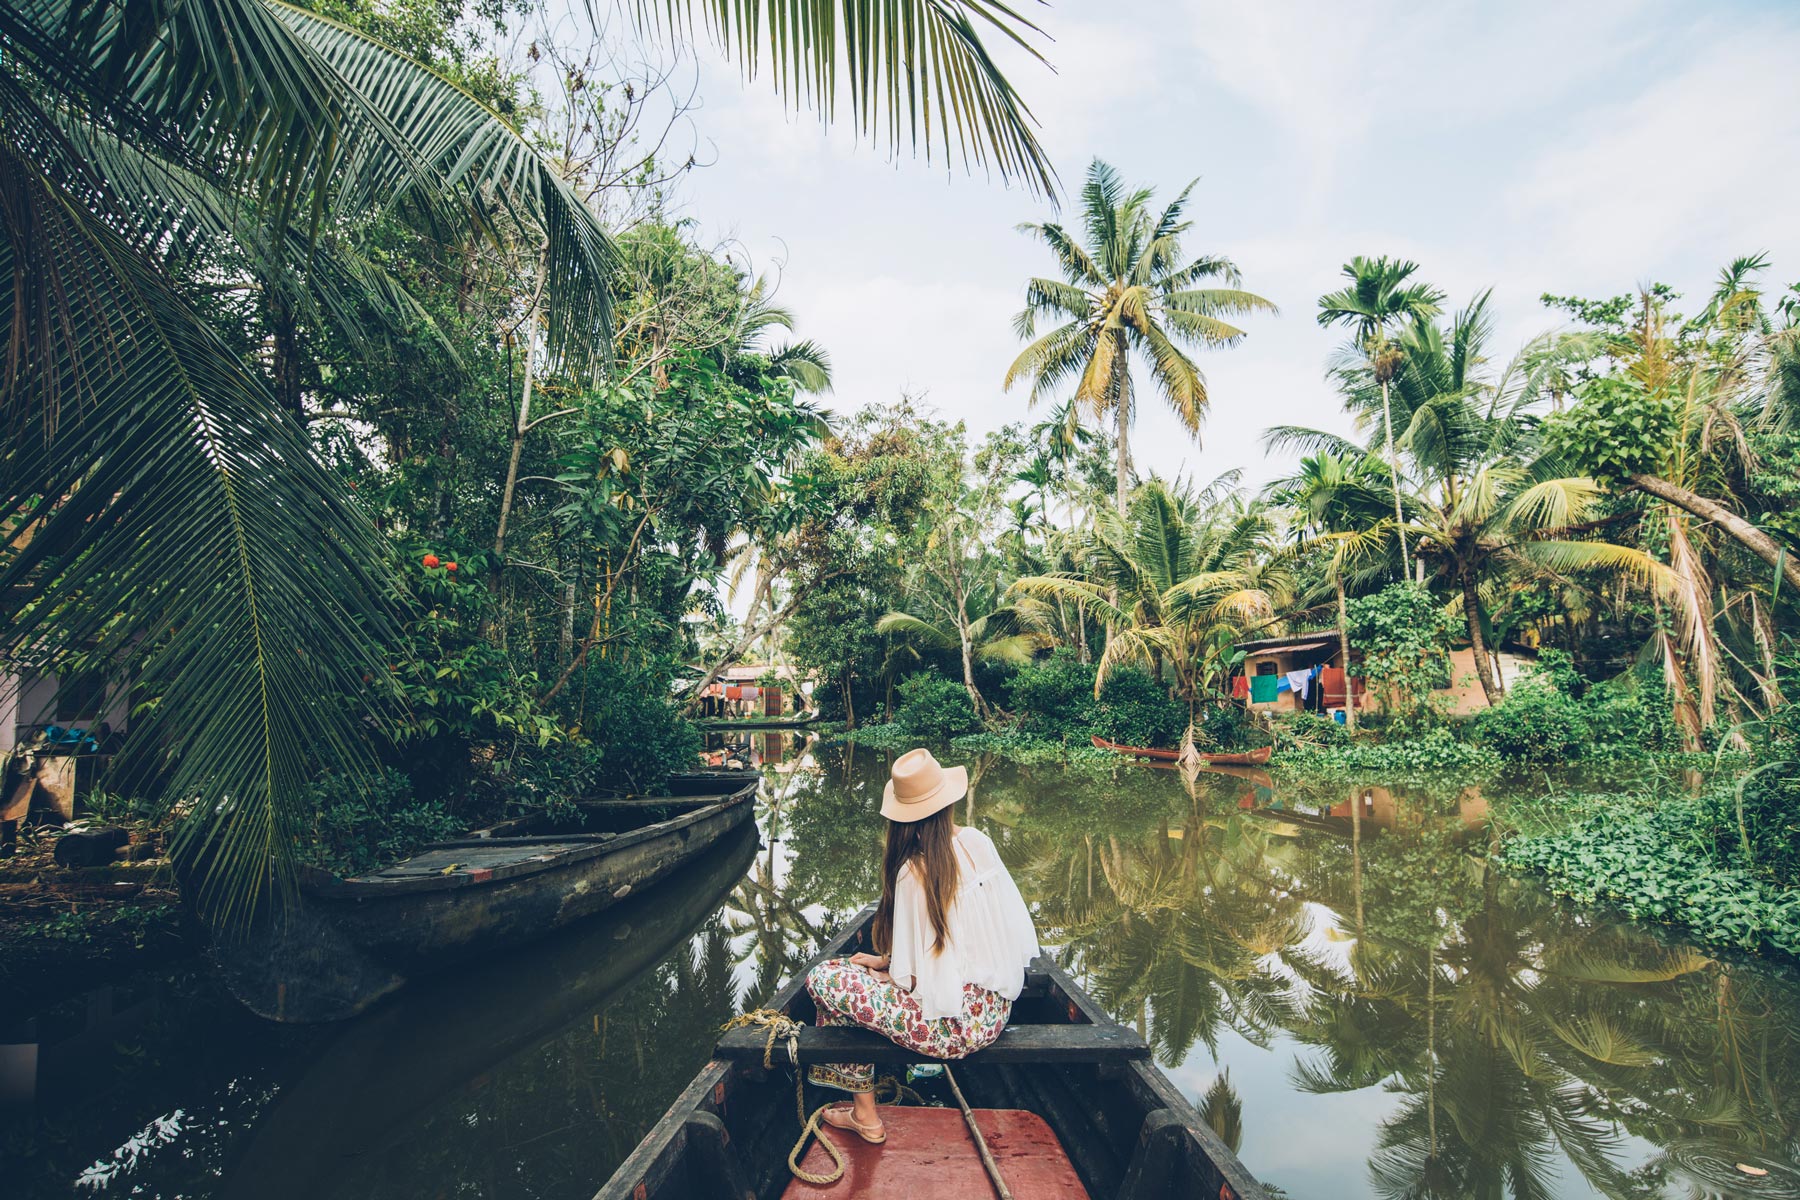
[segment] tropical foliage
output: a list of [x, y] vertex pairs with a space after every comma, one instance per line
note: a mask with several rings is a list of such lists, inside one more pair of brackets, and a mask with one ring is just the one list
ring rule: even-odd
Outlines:
[[[612, 89], [569, 71], [560, 108], [540, 103], [523, 64], [483, 52], [455, 8], [421, 10], [404, 21], [371, 6], [244, 0], [158, 4], [32, 0], [0, 10], [0, 190], [4, 190], [0, 322], [10, 329], [0, 397], [9, 439], [0, 478], [0, 583], [13, 602], [0, 655], [31, 670], [129, 673], [144, 702], [127, 747], [135, 784], [183, 803], [182, 846], [208, 907], [228, 917], [278, 881], [307, 824], [305, 783], [324, 768], [363, 778], [379, 751], [371, 728], [400, 741], [469, 733], [485, 719], [540, 743], [584, 736], [578, 671], [629, 640], [634, 654], [666, 658], [692, 582], [716, 570], [748, 496], [778, 528], [796, 520], [749, 438], [725, 445], [716, 432], [782, 419], [767, 411], [826, 381], [816, 347], [762, 347], [757, 332], [779, 323], [759, 285], [721, 263], [710, 270], [726, 333], [671, 301], [647, 249], [694, 261], [681, 236], [614, 238], [601, 220], [611, 189], [661, 177], [652, 150], [621, 174], [593, 170], [631, 136]], [[856, 128], [1049, 191], [1054, 181], [1023, 104], [981, 43], [985, 32], [1033, 49], [1034, 27], [1006, 6], [956, 1], [893, 5], [870, 27], [858, 5], [619, 5], [647, 39], [687, 37], [697, 22], [752, 74], [772, 33], [777, 87], [827, 117], [843, 91]], [[457, 606], [508, 659], [420, 670], [404, 656], [448, 632], [406, 632], [424, 606], [394, 555], [426, 552], [467, 589], [487, 584], [489, 603]], [[525, 699], [456, 702], [441, 680], [499, 679]], [[621, 408], [668, 419], [657, 437], [627, 446], [611, 423]], [[698, 472], [714, 456], [725, 462], [726, 496], [661, 471], [673, 459]], [[716, 423], [671, 428], [703, 393]], [[761, 445], [777, 457], [798, 447], [778, 433]], [[530, 711], [573, 698], [576, 711]], [[810, 437], [803, 411], [787, 431]], [[504, 21], [498, 6], [469, 20]], [[462, 713], [440, 722], [436, 701]]]

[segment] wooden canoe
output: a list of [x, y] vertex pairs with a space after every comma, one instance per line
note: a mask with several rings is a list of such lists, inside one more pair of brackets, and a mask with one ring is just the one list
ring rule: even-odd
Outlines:
[[246, 1146], [234, 1151], [217, 1194], [220, 1200], [308, 1200], [353, 1194], [357, 1173], [419, 1136], [454, 1097], [519, 1072], [518, 1059], [574, 1023], [603, 1010], [613, 998], [691, 937], [744, 877], [758, 849], [757, 830], [747, 823], [664, 882], [637, 892], [596, 918], [564, 932], [409, 987], [387, 1004], [337, 1029], [296, 1080], [284, 1082], [270, 1109], [259, 1118]]
[[523, 818], [427, 846], [411, 858], [369, 874], [344, 879], [320, 870], [303, 870], [299, 895], [278, 916], [246, 936], [215, 944], [214, 957], [234, 995], [262, 1017], [287, 1023], [338, 1020], [354, 1015], [411, 979], [522, 944], [596, 915], [680, 868], [753, 819], [758, 776], [739, 773], [726, 788], [707, 789], [702, 781], [681, 784], [668, 795], [580, 803], [572, 821], [558, 823], [545, 816]]
[[[1234, 765], [1261, 766], [1271, 761], [1273, 745], [1242, 752], [1200, 752], [1200, 759], [1208, 765]], [[1112, 742], [1095, 735], [1091, 740], [1095, 748], [1113, 751], [1126, 756], [1162, 762], [1173, 762], [1179, 760], [1179, 750], [1139, 747]]]
[[[1094, 1200], [1145, 1200], [1182, 1195], [1224, 1200], [1267, 1200], [1267, 1194], [1150, 1058], [1149, 1048], [1135, 1030], [1114, 1021], [1047, 955], [1035, 961], [1008, 1026], [992, 1046], [952, 1066], [980, 1127], [1003, 1136], [1027, 1124], [1042, 1132], [1027, 1141], [1026, 1161], [1008, 1162], [1021, 1151], [1016, 1143], [994, 1147], [1001, 1171], [1018, 1196], [1086, 1196]], [[764, 1030], [745, 1027], [725, 1034], [708, 1063], [596, 1196], [594, 1200], [770, 1200], [782, 1196], [832, 1197], [872, 1194], [868, 1177], [855, 1174], [885, 1156], [917, 1155], [905, 1135], [930, 1137], [935, 1172], [961, 1168], [947, 1160], [973, 1158], [973, 1143], [952, 1136], [962, 1122], [905, 1117], [896, 1109], [887, 1143], [877, 1151], [830, 1132], [851, 1156], [850, 1173], [834, 1188], [791, 1183], [785, 1159], [799, 1132], [791, 1070], [781, 1050], [776, 1071], [763, 1070]], [[798, 1062], [873, 1061], [885, 1069], [928, 1059], [863, 1029], [813, 1027], [814, 1008], [804, 986], [806, 971], [823, 958], [850, 955], [866, 945], [872, 906], [859, 915], [768, 1004], [806, 1025], [798, 1041]], [[1069, 1189], [1035, 1190], [1030, 1181], [1065, 1167], [1076, 1185]], [[942, 1079], [915, 1083], [928, 1101], [955, 1104]], [[808, 1110], [833, 1095], [810, 1088]], [[1036, 1160], [1061, 1155], [1061, 1164]]]

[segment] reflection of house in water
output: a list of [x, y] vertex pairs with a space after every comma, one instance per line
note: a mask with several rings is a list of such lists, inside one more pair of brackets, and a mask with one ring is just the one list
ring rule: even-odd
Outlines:
[[[1384, 786], [1358, 785], [1347, 789], [1340, 800], [1326, 805], [1324, 796], [1286, 797], [1275, 788], [1273, 780], [1265, 775], [1266, 783], [1253, 780], [1236, 798], [1239, 810], [1347, 836], [1352, 830], [1354, 815], [1368, 828], [1390, 831], [1404, 827], [1421, 828], [1436, 809], [1433, 805], [1412, 801]], [[1483, 826], [1488, 820], [1489, 804], [1478, 786], [1463, 787], [1456, 800], [1458, 821], [1468, 830]]]

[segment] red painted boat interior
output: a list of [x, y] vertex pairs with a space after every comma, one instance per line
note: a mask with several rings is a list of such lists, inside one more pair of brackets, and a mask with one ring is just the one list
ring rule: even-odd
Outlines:
[[[844, 1176], [832, 1185], [814, 1185], [794, 1178], [783, 1193], [783, 1200], [812, 1200], [887, 1197], [902, 1200], [978, 1200], [996, 1195], [960, 1112], [954, 1108], [882, 1107], [887, 1139], [883, 1145], [869, 1145], [850, 1133], [831, 1129], [823, 1133], [844, 1150], [847, 1164]], [[1021, 1200], [1087, 1200], [1088, 1195], [1053, 1130], [1034, 1112], [1008, 1109], [976, 1109], [976, 1121], [1011, 1192]], [[802, 1167], [812, 1174], [829, 1174], [833, 1164], [824, 1148], [810, 1143]]]

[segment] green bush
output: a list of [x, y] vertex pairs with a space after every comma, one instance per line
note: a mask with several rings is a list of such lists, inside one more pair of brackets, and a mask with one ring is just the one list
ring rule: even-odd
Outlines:
[[1349, 745], [1352, 739], [1347, 727], [1331, 718], [1308, 712], [1296, 712], [1279, 716], [1275, 721], [1272, 730], [1276, 747], [1280, 750], [1323, 747], [1329, 748]]
[[1666, 692], [1659, 687], [1630, 689], [1608, 683], [1595, 686], [1584, 698], [1595, 747], [1629, 747], [1652, 752], [1670, 752], [1680, 749], [1680, 737], [1674, 722], [1672, 705]]
[[1194, 719], [1197, 748], [1230, 751], [1240, 751], [1270, 745], [1270, 736], [1245, 707], [1235, 703], [1209, 705], [1197, 711]]
[[967, 690], [961, 682], [950, 680], [934, 673], [924, 672], [910, 677], [898, 686], [900, 702], [895, 714], [895, 722], [915, 737], [945, 740], [980, 729], [981, 723]]
[[1136, 669], [1122, 669], [1110, 675], [1095, 707], [1093, 732], [1108, 740], [1133, 746], [1171, 748], [1178, 744], [1187, 726], [1189, 716], [1187, 706], [1169, 697], [1165, 688], [1147, 673]]
[[1404, 581], [1390, 585], [1377, 594], [1356, 599], [1348, 604], [1348, 627], [1352, 642], [1363, 650], [1363, 658], [1350, 666], [1351, 673], [1366, 678], [1369, 691], [1385, 700], [1388, 727], [1398, 733], [1424, 730], [1440, 722], [1432, 693], [1449, 682], [1449, 642], [1453, 623], [1425, 587]]
[[1476, 740], [1508, 759], [1535, 762], [1570, 761], [1584, 757], [1594, 735], [1583, 703], [1556, 689], [1546, 678], [1530, 678], [1514, 686], [1500, 703], [1479, 713], [1473, 723]]
[[342, 874], [357, 874], [397, 861], [425, 844], [461, 833], [465, 824], [440, 801], [415, 799], [409, 777], [390, 768], [369, 780], [352, 780], [331, 774], [320, 778], [308, 788], [313, 814], [312, 839], [299, 848], [300, 860]]
[[611, 657], [590, 664], [584, 673], [583, 693], [575, 707], [584, 744], [571, 762], [542, 760], [552, 776], [540, 782], [540, 789], [554, 794], [595, 790], [653, 793], [662, 789], [672, 771], [688, 769], [695, 763], [704, 741], [696, 728], [681, 715], [669, 692], [668, 672], [653, 664], [631, 665]]
[[1577, 672], [1565, 651], [1545, 650], [1527, 678], [1513, 687], [1500, 703], [1479, 713], [1472, 722], [1475, 738], [1504, 757], [1516, 761], [1547, 762], [1621, 758], [1674, 749], [1679, 743], [1665, 694], [1655, 689], [1629, 689], [1611, 684], [1592, 686]]
[[1023, 732], [1050, 739], [1085, 743], [1097, 727], [1096, 702], [1093, 695], [1095, 667], [1081, 664], [1076, 653], [1069, 647], [1058, 647], [1050, 656], [1018, 668], [1006, 682], [1007, 708], [1020, 715], [1020, 727]]

